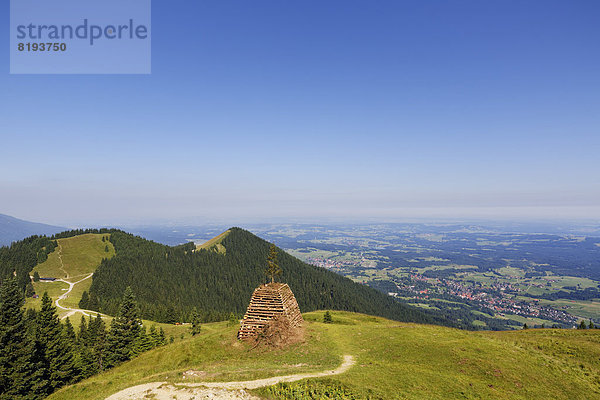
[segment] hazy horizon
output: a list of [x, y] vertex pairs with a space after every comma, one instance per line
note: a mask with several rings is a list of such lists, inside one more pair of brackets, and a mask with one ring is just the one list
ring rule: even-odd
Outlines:
[[230, 217], [216, 218], [196, 216], [165, 218], [112, 218], [101, 220], [88, 219], [74, 220], [42, 219], [29, 218], [21, 215], [10, 215], [0, 212], [1, 214], [31, 222], [40, 223], [72, 229], [85, 228], [156, 228], [163, 229], [187, 227], [221, 227], [225, 228], [234, 226], [247, 227], [266, 225], [284, 226], [289, 225], [323, 226], [350, 225], [365, 226], [383, 224], [404, 224], [475, 225], [484, 227], [503, 226], [532, 226], [553, 228], [566, 227], [583, 229], [587, 226], [596, 230], [600, 229], [600, 218], [555, 218], [526, 216], [518, 218], [513, 216], [504, 218], [481, 216], [462, 217], [444, 216], [412, 216], [388, 218], [328, 217], [307, 217], [303, 218], [293, 217], [278, 217], [252, 218], [244, 217], [236, 218]]
[[[1, 44], [5, 73], [1, 75], [0, 213], [51, 224], [110, 224], [193, 218], [234, 221], [270, 219], [297, 219], [394, 220], [412, 218], [461, 218], [559, 220], [600, 220], [600, 55], [597, 50], [599, 2], [483, 2], [474, 0], [461, 2], [258, 2], [155, 2], [152, 6], [152, 75], [8, 75], [8, 40]], [[0, 23], [8, 31], [6, 17]]]

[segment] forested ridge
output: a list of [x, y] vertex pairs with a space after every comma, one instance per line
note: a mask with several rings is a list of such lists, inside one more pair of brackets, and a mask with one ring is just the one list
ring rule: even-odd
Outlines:
[[[226, 249], [223, 253], [211, 248], [196, 250], [194, 243], [173, 247], [156, 243], [119, 231], [112, 232], [110, 239], [116, 250], [116, 256], [103, 261], [95, 272], [90, 290], [80, 306], [112, 315], [116, 312], [124, 289], [130, 285], [135, 294], [143, 318], [163, 322], [190, 321], [193, 308], [197, 308], [203, 321], [223, 320], [231, 313], [242, 316], [254, 289], [266, 280], [265, 269], [270, 243], [240, 228], [231, 228], [220, 244]], [[432, 315], [412, 307], [404, 305], [369, 287], [359, 284], [325, 269], [307, 264], [279, 249], [279, 262], [283, 271], [280, 280], [289, 284], [294, 293], [303, 312], [321, 309], [332, 309], [359, 312], [397, 320], [450, 325], [455, 324], [441, 316]]]
[[31, 283], [30, 274], [31, 270], [38, 264], [44, 262], [49, 254], [53, 252], [57, 246], [56, 239], [66, 238], [80, 235], [88, 233], [107, 233], [114, 232], [117, 230], [103, 228], [101, 229], [80, 229], [67, 231], [56, 234], [50, 237], [35, 235], [13, 243], [9, 246], [4, 246], [0, 247], [0, 283], [6, 278], [14, 274], [17, 278], [17, 282], [20, 288], [25, 290], [26, 286]]
[[[56, 239], [66, 238], [88, 233], [111, 233], [110, 239], [117, 253], [113, 258], [103, 260], [94, 274], [90, 292], [83, 295], [80, 307], [116, 315], [125, 288], [130, 285], [137, 298], [142, 318], [163, 322], [191, 321], [194, 308], [198, 310], [201, 320], [206, 322], [227, 319], [232, 314], [243, 316], [253, 290], [267, 279], [265, 272], [270, 243], [240, 228], [231, 228], [218, 245], [226, 250], [218, 252], [218, 248], [196, 249], [193, 243], [173, 247], [164, 245], [114, 229], [103, 228], [67, 231], [49, 237], [33, 236], [0, 249], [0, 281], [16, 272], [18, 285], [25, 292], [30, 282], [29, 274], [36, 264], [44, 261], [57, 245]], [[402, 304], [374, 289], [357, 283], [325, 269], [307, 264], [279, 249], [279, 258], [283, 273], [279, 279], [290, 285], [303, 312], [321, 309], [332, 309], [365, 313], [397, 320], [458, 326], [462, 324], [442, 315], [424, 311]]]

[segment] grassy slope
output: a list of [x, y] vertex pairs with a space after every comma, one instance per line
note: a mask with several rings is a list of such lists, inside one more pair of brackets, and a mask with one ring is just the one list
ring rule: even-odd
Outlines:
[[214, 246], [217, 252], [225, 255], [226, 251], [225, 247], [221, 243], [223, 239], [229, 235], [230, 231], [231, 230], [228, 230], [202, 244], [196, 246], [196, 249], [208, 249]]
[[39, 310], [41, 306], [41, 295], [47, 290], [49, 297], [56, 299], [61, 295], [68, 289], [69, 285], [63, 282], [58, 281], [54, 282], [33, 282], [34, 289], [36, 293], [40, 294], [40, 298], [35, 299], [33, 298], [27, 298], [25, 304], [25, 308], [33, 308]]
[[533, 330], [506, 332], [471, 332], [435, 326], [400, 323], [370, 316], [333, 311], [334, 324], [321, 324], [323, 312], [306, 313], [308, 342], [287, 349], [262, 352], [235, 341], [236, 326], [228, 327], [226, 323], [206, 324], [201, 335], [147, 353], [115, 369], [59, 391], [49, 399], [70, 399], [74, 398], [101, 399], [121, 389], [141, 383], [155, 381], [180, 381], [182, 372], [192, 368], [209, 373], [203, 380], [241, 380], [330, 368], [339, 364], [342, 354], [353, 354], [358, 363], [347, 372], [335, 378], [348, 385], [372, 390], [385, 399], [469, 399], [557, 399], [600, 398], [600, 331], [550, 330]]
[[329, 340], [325, 333], [320, 329], [309, 328], [306, 343], [293, 346], [287, 349], [264, 352], [257, 350], [251, 350], [249, 346], [236, 340], [237, 326], [228, 326], [226, 322], [203, 324], [202, 334], [143, 354], [137, 358], [117, 368], [61, 390], [50, 397], [50, 399], [72, 399], [76, 398], [101, 399], [119, 390], [141, 383], [157, 381], [165, 381], [178, 382], [182, 380], [182, 373], [190, 369], [206, 371], [207, 376], [201, 380], [223, 381], [242, 379], [255, 379], [277, 375], [319, 370], [323, 368], [334, 368], [340, 363], [338, 347]]
[[[32, 272], [37, 271], [41, 277], [52, 277], [61, 278], [70, 282], [77, 282], [96, 270], [102, 259], [114, 256], [115, 252], [113, 245], [108, 240], [109, 234], [86, 234], [58, 240], [59, 247], [49, 255], [45, 262], [37, 265]], [[61, 302], [62, 306], [77, 308], [83, 291], [89, 291], [92, 279], [90, 278], [77, 284], [67, 298]], [[55, 299], [61, 294], [60, 289], [56, 289], [52, 286], [63, 288], [69, 287], [62, 282], [50, 283], [40, 283], [34, 283], [35, 292], [41, 295], [47, 289], [50, 296]], [[40, 299], [28, 299], [27, 307], [39, 308]], [[104, 242], [102, 240], [103, 236], [108, 239]], [[108, 246], [108, 253], [104, 250]], [[59, 256], [60, 253], [62, 260], [62, 265]]]

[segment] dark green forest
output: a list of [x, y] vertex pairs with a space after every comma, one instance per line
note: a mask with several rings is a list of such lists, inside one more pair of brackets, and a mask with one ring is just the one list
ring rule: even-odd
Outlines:
[[[249, 232], [239, 228], [232, 228], [221, 243], [226, 249], [224, 254], [210, 248], [196, 250], [193, 243], [174, 247], [159, 244], [119, 231], [112, 232], [110, 239], [116, 250], [116, 256], [103, 261], [95, 273], [90, 291], [79, 306], [112, 315], [116, 312], [122, 294], [126, 286], [131, 286], [137, 298], [142, 318], [163, 322], [190, 321], [193, 308], [197, 308], [202, 320], [206, 322], [226, 319], [230, 312], [240, 316], [244, 313], [254, 288], [267, 281], [265, 270], [270, 244]], [[283, 271], [279, 281], [288, 283], [294, 293], [303, 312], [324, 309], [344, 310], [380, 316], [396, 320], [457, 326], [442, 315], [434, 315], [400, 303], [374, 289], [357, 283], [325, 269], [307, 264], [279, 249], [279, 264]]]
[[56, 239], [66, 238], [88, 233], [107, 233], [114, 232], [117, 230], [103, 228], [101, 229], [80, 229], [63, 232], [50, 237], [35, 235], [17, 242], [13, 242], [10, 246], [4, 246], [0, 247], [0, 283], [5, 279], [13, 275], [17, 276], [17, 283], [22, 290], [25, 290], [30, 281], [30, 272], [37, 264], [45, 261], [50, 253], [54, 251], [57, 245]]
[[83, 316], [77, 334], [68, 318], [63, 322], [59, 320], [56, 308], [48, 295], [44, 292], [40, 311], [29, 309], [23, 310], [24, 297], [15, 277], [8, 277], [0, 285], [0, 400], [35, 400], [42, 399], [61, 387], [73, 383], [120, 364], [152, 348], [166, 344], [165, 333], [152, 327], [149, 333], [141, 323], [134, 295], [130, 288], [126, 289], [117, 312], [108, 329], [100, 316], [87, 319]]
[[38, 264], [46, 260], [48, 255], [53, 252], [56, 246], [56, 242], [52, 239], [44, 236], [32, 236], [21, 241], [12, 243], [10, 247], [6, 246], [0, 247], [0, 282], [4, 279], [14, 274], [17, 279], [18, 286], [24, 291], [30, 280], [29, 272]]

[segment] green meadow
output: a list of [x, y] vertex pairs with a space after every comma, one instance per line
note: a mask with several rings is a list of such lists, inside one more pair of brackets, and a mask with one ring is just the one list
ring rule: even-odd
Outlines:
[[[343, 312], [332, 312], [333, 324], [322, 324], [323, 312], [304, 313], [306, 324], [306, 340], [284, 349], [253, 348], [235, 339], [237, 327], [222, 323], [204, 324], [202, 334], [148, 352], [114, 369], [60, 390], [48, 399], [102, 399], [111, 394], [134, 385], [156, 381], [183, 382], [183, 372], [191, 369], [203, 372], [201, 381], [218, 381], [247, 380], [287, 374], [332, 369], [340, 364], [343, 355], [348, 354], [355, 356], [356, 364], [343, 374], [293, 385], [314, 385], [323, 387], [338, 386], [357, 393], [369, 393], [370, 398], [395, 399], [579, 399], [600, 398], [600, 330], [561, 330], [547, 329], [495, 332], [472, 332], [436, 326], [401, 323], [365, 315]], [[254, 392], [260, 396], [274, 398], [291, 398], [290, 390], [262, 388]]]

